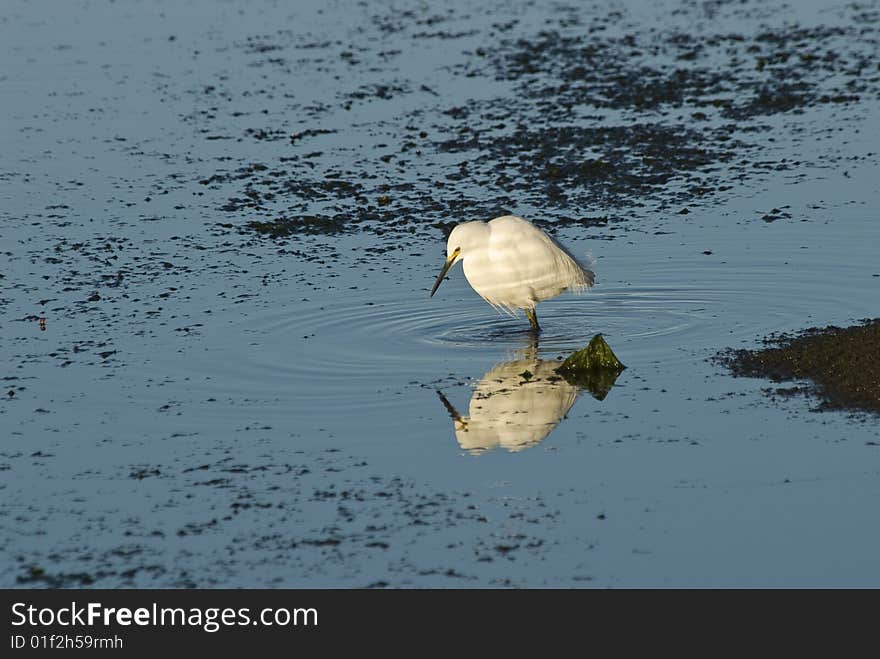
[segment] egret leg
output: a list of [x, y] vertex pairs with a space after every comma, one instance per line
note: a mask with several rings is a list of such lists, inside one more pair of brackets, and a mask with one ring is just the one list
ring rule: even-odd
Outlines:
[[537, 317], [536, 309], [532, 308], [526, 308], [525, 311], [527, 317], [530, 323], [533, 332], [537, 333], [541, 332]]

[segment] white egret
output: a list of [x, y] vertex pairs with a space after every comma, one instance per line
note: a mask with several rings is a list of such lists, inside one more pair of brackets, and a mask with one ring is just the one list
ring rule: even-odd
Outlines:
[[470, 452], [483, 452], [499, 446], [513, 452], [534, 446], [543, 440], [565, 416], [578, 398], [579, 388], [568, 383], [556, 374], [555, 369], [562, 363], [554, 360], [546, 361], [531, 357], [498, 364], [485, 374], [477, 384], [469, 403], [469, 416], [463, 417], [439, 390], [437, 393], [453, 420], [456, 438], [461, 448]]
[[451, 232], [447, 241], [447, 259], [431, 291], [432, 297], [449, 270], [462, 260], [465, 277], [473, 289], [492, 306], [511, 312], [520, 309], [524, 310], [534, 332], [540, 332], [536, 311], [537, 303], [556, 296], [567, 290], [579, 292], [590, 288], [594, 282], [594, 273], [555, 240], [530, 222], [515, 216], [502, 216], [488, 222], [472, 221], [457, 225]]

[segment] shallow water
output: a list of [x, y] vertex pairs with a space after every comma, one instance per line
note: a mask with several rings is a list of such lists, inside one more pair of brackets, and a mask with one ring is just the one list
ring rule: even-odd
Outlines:
[[[633, 33], [647, 62], [681, 61], [662, 38], [652, 60], [650, 26], [697, 35], [696, 65], [732, 67], [720, 86], [746, 96], [756, 66], [730, 63], [709, 36], [795, 29], [783, 5], [670, 3], [660, 17], [632, 5], [615, 14], [605, 4], [553, 11], [515, 2], [489, 7], [461, 3], [443, 12], [385, 7], [224, 5], [64, 6], [65, 15], [22, 3], [3, 19], [3, 58], [16, 64], [0, 78], [9, 101], [0, 157], [3, 395], [0, 399], [3, 584], [26, 586], [879, 585], [880, 427], [875, 417], [812, 412], [813, 399], [774, 401], [761, 392], [771, 383], [732, 377], [709, 359], [726, 347], [750, 346], [769, 333], [875, 316], [880, 290], [878, 72], [864, 68], [856, 101], [818, 101], [854, 75], [792, 70], [811, 84], [800, 103], [744, 116], [746, 105], [724, 106], [706, 124], [723, 127], [736, 112], [731, 160], [715, 155], [714, 127], [685, 140], [708, 148], [696, 166], [669, 140], [669, 161], [628, 142], [643, 164], [614, 159], [617, 142], [591, 156], [619, 169], [598, 179], [553, 171], [515, 134], [520, 128], [630, 126], [639, 135], [663, 135], [705, 105], [632, 103], [612, 94], [594, 108], [580, 99], [565, 117], [544, 111], [531, 95], [571, 53], [554, 51], [523, 76], [508, 67], [547, 26], [576, 37], [592, 26], [611, 45]], [[472, 292], [458, 267], [433, 298], [427, 297], [446, 247], [439, 224], [506, 213], [544, 220], [571, 250], [594, 259], [598, 285], [586, 295], [557, 297], [538, 308], [544, 332], [534, 346], [525, 319], [498, 314]], [[859, 35], [801, 35], [793, 56], [848, 44], [838, 55], [877, 59], [877, 8], [816, 3], [803, 10], [797, 24], [857, 28]], [[548, 380], [546, 366], [584, 345], [601, 332], [627, 368], [603, 398]], [[248, 221], [317, 216], [324, 227], [273, 240], [248, 230]], [[473, 51], [494, 38], [500, 64]], [[476, 149], [463, 143], [462, 120], [478, 130]], [[496, 182], [498, 164], [509, 163], [511, 184]], [[572, 88], [546, 94], [569, 103]], [[736, 60], [750, 51], [733, 39]], [[498, 28], [500, 14], [518, 22]]]

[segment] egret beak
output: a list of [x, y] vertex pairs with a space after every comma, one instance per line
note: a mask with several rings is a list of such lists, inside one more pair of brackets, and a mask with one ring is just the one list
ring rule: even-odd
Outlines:
[[442, 282], [450, 268], [455, 264], [460, 252], [460, 248], [457, 248], [446, 260], [444, 265], [434, 284], [429, 297], [432, 297]]

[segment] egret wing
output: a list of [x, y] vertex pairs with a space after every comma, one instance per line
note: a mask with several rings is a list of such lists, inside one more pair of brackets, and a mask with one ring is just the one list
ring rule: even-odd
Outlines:
[[539, 301], [553, 297], [568, 289], [581, 290], [593, 285], [594, 275], [567, 250], [552, 238], [529, 222], [513, 216], [506, 216], [489, 221], [490, 233], [487, 255], [494, 278], [490, 293], [503, 306], [522, 307], [533, 306]]

